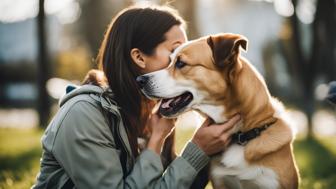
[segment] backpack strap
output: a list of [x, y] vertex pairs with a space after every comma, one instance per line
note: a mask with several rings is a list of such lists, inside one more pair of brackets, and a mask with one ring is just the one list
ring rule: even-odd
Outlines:
[[112, 113], [108, 111], [103, 111], [105, 112], [105, 116], [108, 122], [109, 127], [113, 136], [116, 147], [121, 152], [119, 156], [119, 159], [122, 166], [123, 176], [123, 178], [127, 178], [125, 177], [129, 174], [127, 170], [127, 150], [124, 146], [123, 142], [120, 136], [119, 134], [118, 136], [118, 119], [115, 114]]
[[[122, 124], [122, 120], [121, 115], [119, 111], [119, 108], [116, 103], [113, 99], [113, 93], [109, 90], [104, 90], [104, 92], [100, 94], [98, 94], [100, 98], [99, 99], [102, 109], [102, 111], [107, 121], [116, 145], [116, 148], [121, 151], [120, 152], [119, 159], [122, 166], [123, 174], [123, 178], [127, 178], [126, 177], [129, 173], [127, 166], [127, 160], [130, 158], [127, 156], [131, 156], [128, 152], [127, 148], [120, 134], [120, 124]], [[101, 102], [105, 100], [105, 103]]]

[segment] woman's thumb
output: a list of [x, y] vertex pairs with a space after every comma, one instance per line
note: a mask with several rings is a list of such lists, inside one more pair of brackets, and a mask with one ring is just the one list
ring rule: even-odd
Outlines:
[[159, 115], [155, 113], [156, 114], [151, 114], [150, 119], [152, 122], [157, 122], [159, 118]]

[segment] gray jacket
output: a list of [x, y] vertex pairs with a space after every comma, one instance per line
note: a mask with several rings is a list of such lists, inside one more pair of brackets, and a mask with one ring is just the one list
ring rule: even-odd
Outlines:
[[[193, 143], [189, 142], [184, 149], [181, 156], [177, 157], [164, 171], [161, 161], [160, 156], [150, 150], [143, 150], [135, 161], [133, 157], [125, 129], [121, 120], [120, 114], [116, 105], [113, 100], [104, 95], [104, 89], [97, 86], [89, 85], [85, 85], [75, 89], [63, 97], [60, 102], [60, 109], [51, 121], [42, 138], [43, 153], [41, 160], [41, 168], [36, 183], [32, 188], [36, 189], [43, 188], [67, 188], [74, 185], [74, 188], [87, 189], [148, 188], [163, 188], [168, 189], [189, 188], [198, 173], [209, 161], [209, 157]], [[129, 173], [126, 177], [123, 173], [120, 158], [120, 151], [114, 140], [113, 134], [118, 134], [122, 140], [127, 152], [126, 168]], [[117, 133], [112, 133], [105, 115], [105, 111], [112, 112], [116, 120], [112, 126], [116, 128]]]

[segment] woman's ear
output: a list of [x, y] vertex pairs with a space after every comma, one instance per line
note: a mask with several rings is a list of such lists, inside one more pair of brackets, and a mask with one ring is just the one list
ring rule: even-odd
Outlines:
[[141, 68], [145, 68], [146, 66], [144, 59], [143, 53], [137, 48], [132, 48], [130, 54], [132, 59], [135, 64], [136, 64]]

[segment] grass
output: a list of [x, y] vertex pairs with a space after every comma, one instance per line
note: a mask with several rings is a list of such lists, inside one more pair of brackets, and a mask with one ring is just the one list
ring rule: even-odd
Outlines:
[[1, 128], [0, 131], [0, 189], [17, 189], [30, 188], [33, 184], [35, 182], [35, 178], [39, 170], [39, 160], [41, 153], [40, 139], [42, 132], [34, 129], [7, 129]]
[[336, 137], [331, 137], [327, 138], [309, 139], [305, 140], [297, 141], [294, 146], [295, 152], [295, 156], [299, 167], [302, 180], [301, 183], [301, 189], [330, 189], [336, 187], [336, 152], [335, 148], [336, 142]]
[[[41, 149], [40, 140], [42, 133], [41, 131], [33, 129], [6, 129], [0, 128], [0, 189], [15, 189], [30, 188], [34, 182], [39, 169], [39, 160], [41, 156]], [[300, 171], [301, 177], [301, 189], [331, 189], [336, 186], [336, 135], [335, 137], [321, 138], [305, 140], [299, 140], [295, 142], [295, 154]], [[187, 129], [177, 128], [177, 150], [180, 151], [183, 147], [186, 141], [191, 137], [194, 130], [192, 129]], [[208, 186], [207, 188], [212, 188]]]

